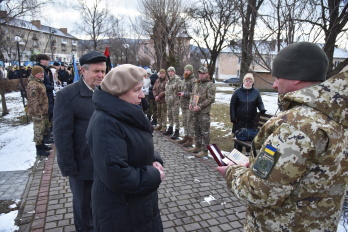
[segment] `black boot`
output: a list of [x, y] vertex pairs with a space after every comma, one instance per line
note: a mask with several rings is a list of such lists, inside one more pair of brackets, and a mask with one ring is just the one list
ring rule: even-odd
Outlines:
[[50, 144], [54, 142], [53, 140], [49, 138], [49, 135], [45, 135], [42, 141], [43, 143]]
[[171, 137], [171, 139], [178, 139], [179, 135], [179, 129], [176, 129], [175, 132]]
[[157, 119], [152, 119], [154, 120], [150, 123], [153, 125], [157, 125]]
[[173, 132], [173, 127], [169, 127], [167, 131], [162, 133], [164, 134], [162, 135], [171, 135]]
[[45, 145], [45, 144], [42, 140], [42, 143], [43, 149], [47, 151], [52, 150], [52, 147]]
[[43, 149], [43, 145], [42, 144], [40, 145], [36, 145], [37, 156], [49, 156], [47, 155], [51, 154]]

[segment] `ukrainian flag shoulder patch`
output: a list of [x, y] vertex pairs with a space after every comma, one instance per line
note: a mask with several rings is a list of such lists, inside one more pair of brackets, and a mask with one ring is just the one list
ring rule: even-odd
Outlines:
[[276, 148], [272, 147], [272, 146], [267, 144], [265, 150], [266, 153], [272, 156], [274, 156], [275, 152], [276, 152]]

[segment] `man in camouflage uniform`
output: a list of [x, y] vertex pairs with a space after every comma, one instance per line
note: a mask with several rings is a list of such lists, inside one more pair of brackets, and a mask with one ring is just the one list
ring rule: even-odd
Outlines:
[[156, 81], [153, 88], [153, 96], [155, 97], [155, 101], [157, 102], [158, 125], [155, 129], [156, 130], [160, 130], [161, 132], [165, 132], [167, 128], [166, 129], [167, 117], [167, 108], [165, 100], [165, 87], [168, 80], [166, 76], [166, 71], [162, 68], [159, 73], [159, 77]]
[[348, 173], [348, 163], [347, 159], [348, 149], [348, 90], [348, 72], [341, 73], [325, 81], [328, 64], [327, 56], [320, 47], [314, 44], [306, 42], [300, 42], [288, 46], [279, 52], [274, 60], [272, 74], [276, 79], [273, 87], [278, 90], [280, 105], [284, 110], [266, 122], [254, 140], [249, 169], [243, 166], [233, 165], [226, 167], [219, 167], [218, 171], [226, 178], [227, 185], [236, 197], [247, 202], [248, 206], [244, 227], [244, 231], [336, 231], [347, 189]]
[[[168, 80], [165, 87], [165, 98], [167, 109], [167, 113], [169, 121], [169, 127], [167, 131], [162, 134], [165, 135], [172, 135], [170, 139], [177, 139], [179, 136], [180, 121], [179, 120], [179, 107], [180, 105], [178, 93], [179, 91], [179, 86], [181, 81], [180, 77], [175, 74], [175, 68], [171, 66], [167, 69], [168, 75]], [[175, 132], [173, 135], [173, 128], [175, 122]]]
[[45, 150], [49, 150], [51, 147], [46, 146], [42, 142], [44, 135], [45, 130], [47, 130], [48, 124], [47, 118], [48, 110], [48, 100], [46, 92], [46, 87], [42, 82], [44, 78], [44, 69], [39, 66], [34, 66], [32, 70], [32, 74], [29, 78], [29, 82], [27, 88], [27, 97], [28, 101], [27, 104], [27, 111], [28, 115], [32, 117], [33, 122], [34, 134], [34, 140], [36, 147], [37, 155], [43, 156], [47, 156], [50, 154]]
[[193, 66], [189, 64], [185, 66], [184, 71], [184, 80], [181, 81], [181, 88], [179, 94], [182, 113], [182, 119], [184, 128], [185, 136], [182, 140], [178, 141], [179, 144], [183, 144], [183, 146], [188, 147], [192, 146], [193, 142], [194, 130], [192, 120], [192, 112], [189, 108], [189, 104], [193, 89], [195, 80], [196, 80], [193, 73]]
[[[210, 112], [212, 103], [214, 103], [215, 99], [215, 85], [210, 81], [209, 76], [208, 69], [205, 67], [201, 67], [198, 72], [199, 74], [199, 80], [196, 81], [190, 101], [189, 109], [193, 111], [192, 117], [192, 121], [194, 126], [195, 140], [195, 147], [188, 150], [191, 152], [199, 152], [196, 156], [201, 158], [208, 155], [208, 151], [207, 146], [210, 141]], [[192, 106], [193, 102], [198, 96], [198, 101], [196, 106]]]

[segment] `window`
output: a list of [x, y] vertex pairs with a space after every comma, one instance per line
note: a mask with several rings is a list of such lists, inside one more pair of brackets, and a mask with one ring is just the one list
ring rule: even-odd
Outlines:
[[334, 66], [336, 68], [340, 62], [341, 61], [335, 61]]
[[241, 76], [240, 75], [240, 70], [237, 70], [237, 77]]
[[[238, 63], [241, 63], [241, 57], [238, 57]], [[239, 76], [239, 75], [238, 74], [238, 76]]]

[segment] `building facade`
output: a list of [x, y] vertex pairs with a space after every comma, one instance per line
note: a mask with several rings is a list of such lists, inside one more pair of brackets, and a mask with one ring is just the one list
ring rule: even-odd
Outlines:
[[[71, 63], [73, 55], [77, 58], [78, 42], [77, 38], [68, 33], [67, 28], [61, 28], [59, 29], [44, 25], [41, 24], [40, 20], [27, 21], [23, 20], [15, 19], [8, 21], [3, 17], [0, 17], [1, 25], [0, 29], [1, 33], [0, 43], [1, 59], [8, 63], [18, 60], [17, 43], [18, 41], [22, 63], [30, 61], [30, 57], [34, 54], [45, 54], [49, 56], [51, 61], [55, 61]], [[0, 13], [3, 16], [5, 13]]]

